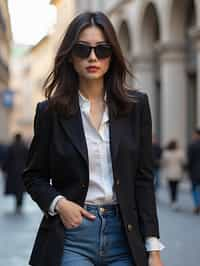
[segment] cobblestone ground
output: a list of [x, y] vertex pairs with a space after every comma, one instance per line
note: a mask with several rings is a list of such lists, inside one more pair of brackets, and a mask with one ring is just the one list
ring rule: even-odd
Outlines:
[[[166, 247], [162, 252], [162, 256], [165, 266], [195, 266], [200, 265], [200, 216], [196, 216], [192, 214], [192, 209], [193, 207], [188, 184], [181, 185], [181, 188], [179, 200], [180, 208], [178, 212], [171, 210], [168, 203], [168, 195], [164, 184], [157, 195], [158, 207], [158, 211], [160, 223], [161, 239]], [[4, 197], [2, 193], [3, 189], [3, 180], [0, 176], [0, 266], [28, 266], [28, 260], [35, 236], [41, 216], [41, 213], [35, 204], [31, 200], [27, 194], [25, 198], [24, 210], [22, 215], [15, 215], [13, 211], [14, 209], [13, 197]]]

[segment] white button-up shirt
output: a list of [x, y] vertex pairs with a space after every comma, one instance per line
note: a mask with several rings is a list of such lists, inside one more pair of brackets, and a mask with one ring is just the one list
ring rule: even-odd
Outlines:
[[[89, 100], [87, 99], [79, 92], [79, 102], [83, 124], [84, 132], [85, 134], [88, 152], [89, 166], [89, 183], [88, 190], [85, 201], [86, 204], [93, 204], [97, 205], [104, 204], [117, 204], [117, 199], [113, 187], [114, 182], [110, 149], [109, 121], [107, 104], [104, 110], [101, 123], [98, 130], [93, 126], [89, 117], [91, 105]], [[158, 250], [162, 250], [164, 247], [160, 241], [160, 240], [155, 237], [148, 237], [145, 242], [146, 250], [149, 251]], [[56, 215], [55, 207], [59, 199], [64, 197], [60, 195], [55, 198], [52, 203], [49, 209], [49, 215]], [[104, 98], [106, 101], [106, 94]]]
[[90, 204], [98, 204], [96, 205], [105, 204], [113, 204], [117, 203], [116, 195], [113, 189], [113, 175], [111, 158], [110, 147], [109, 122], [108, 110], [107, 105], [103, 113], [101, 123], [98, 130], [92, 125], [89, 114], [90, 114], [90, 104], [89, 100], [79, 93], [79, 101], [84, 131], [88, 150], [89, 168], [89, 185], [85, 203]]

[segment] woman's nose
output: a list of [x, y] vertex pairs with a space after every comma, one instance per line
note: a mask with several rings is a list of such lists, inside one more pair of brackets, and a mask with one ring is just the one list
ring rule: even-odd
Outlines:
[[94, 48], [92, 48], [90, 54], [89, 53], [89, 58], [87, 59], [92, 60], [97, 60], [97, 59]]

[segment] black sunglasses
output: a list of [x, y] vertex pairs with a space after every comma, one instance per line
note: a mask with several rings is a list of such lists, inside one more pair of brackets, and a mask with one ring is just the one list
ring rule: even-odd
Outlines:
[[83, 59], [88, 58], [93, 48], [95, 53], [95, 54], [98, 59], [102, 59], [110, 57], [112, 53], [112, 48], [110, 44], [106, 44], [106, 43], [99, 44], [95, 46], [91, 46], [86, 44], [81, 43], [76, 43], [72, 49], [72, 54]]

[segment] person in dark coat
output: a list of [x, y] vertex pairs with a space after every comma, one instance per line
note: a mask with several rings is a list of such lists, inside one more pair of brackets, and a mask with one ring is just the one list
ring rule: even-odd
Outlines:
[[79, 15], [71, 22], [57, 53], [53, 70], [45, 83], [47, 100], [37, 105], [34, 126], [34, 135], [23, 177], [25, 185], [33, 200], [37, 202], [44, 214], [35, 242], [30, 261], [31, 266], [91, 266], [95, 265], [120, 266], [147, 266], [150, 260], [151, 266], [162, 266], [160, 251], [162, 247], [159, 238], [159, 231], [154, 190], [152, 162], [152, 137], [151, 116], [147, 94], [138, 91], [128, 90], [125, 85], [127, 69], [122, 52], [113, 27], [106, 15], [100, 12], [87, 12]]
[[195, 214], [200, 214], [200, 129], [196, 129], [193, 134], [193, 140], [188, 147], [188, 165], [189, 177], [191, 181], [192, 191], [193, 198], [194, 204], [194, 210], [193, 210]]
[[0, 169], [2, 169], [5, 159], [6, 159], [7, 145], [0, 141]]
[[24, 143], [21, 134], [17, 133], [14, 137], [13, 141], [10, 146], [9, 146], [7, 151], [6, 158], [3, 164], [3, 170], [5, 173], [5, 195], [14, 195], [15, 199], [15, 209], [16, 213], [20, 213], [22, 209], [23, 201], [23, 195], [25, 191], [25, 189], [22, 178], [22, 173], [25, 166], [25, 163], [27, 159], [28, 149]]

